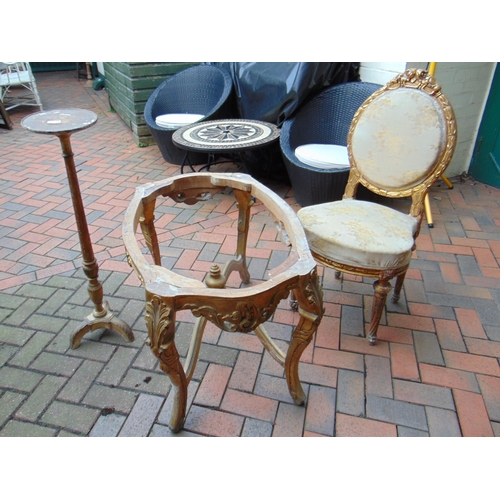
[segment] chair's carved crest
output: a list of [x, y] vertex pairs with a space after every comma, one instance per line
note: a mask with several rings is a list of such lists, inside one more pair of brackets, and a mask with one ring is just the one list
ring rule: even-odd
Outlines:
[[441, 86], [437, 84], [437, 82], [435, 78], [425, 70], [421, 69], [407, 69], [406, 71], [400, 74], [387, 83], [387, 88], [394, 89], [403, 87], [420, 89], [430, 95], [437, 95], [441, 90]]

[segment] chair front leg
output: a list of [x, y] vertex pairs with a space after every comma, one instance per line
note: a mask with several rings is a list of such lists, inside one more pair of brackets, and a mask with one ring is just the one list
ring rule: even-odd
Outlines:
[[381, 317], [386, 302], [387, 294], [391, 291], [392, 287], [388, 279], [382, 277], [382, 279], [375, 281], [373, 285], [374, 291], [374, 297], [372, 307], [372, 314], [367, 337], [370, 345], [374, 345], [377, 338], [377, 332]]

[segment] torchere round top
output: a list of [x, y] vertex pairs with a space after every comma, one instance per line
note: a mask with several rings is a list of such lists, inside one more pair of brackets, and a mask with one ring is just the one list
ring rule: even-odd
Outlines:
[[60, 110], [41, 111], [27, 116], [21, 121], [21, 125], [26, 129], [33, 132], [45, 134], [53, 134], [55, 135], [74, 132], [86, 129], [95, 124], [97, 120], [97, 115], [92, 111], [81, 109], [62, 109]]

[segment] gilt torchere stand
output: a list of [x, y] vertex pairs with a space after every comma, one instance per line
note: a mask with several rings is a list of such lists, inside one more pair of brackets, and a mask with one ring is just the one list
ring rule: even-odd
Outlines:
[[98, 278], [98, 266], [94, 255], [82, 199], [70, 141], [71, 134], [88, 128], [95, 124], [97, 120], [97, 115], [91, 111], [80, 109], [64, 109], [31, 114], [22, 120], [21, 125], [26, 129], [36, 133], [54, 135], [58, 137], [60, 141], [77, 224], [83, 260], [83, 270], [88, 279], [88, 293], [95, 306], [93, 313], [82, 321], [70, 338], [70, 346], [74, 349], [78, 348], [83, 337], [87, 333], [102, 328], [118, 331], [128, 342], [134, 341], [133, 333], [130, 327], [111, 312], [108, 303], [103, 301], [103, 288]]

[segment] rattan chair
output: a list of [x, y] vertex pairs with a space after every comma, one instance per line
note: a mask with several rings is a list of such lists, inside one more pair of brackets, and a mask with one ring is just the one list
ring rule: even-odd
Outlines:
[[283, 159], [298, 203], [305, 206], [333, 201], [341, 199], [344, 192], [349, 174], [349, 167], [333, 169], [317, 168], [306, 164], [297, 158], [295, 151], [297, 147], [308, 144], [330, 144], [346, 146], [349, 128], [354, 114], [364, 101], [381, 86], [373, 83], [357, 82], [350, 82], [329, 87], [313, 98], [307, 103], [291, 118], [285, 121], [282, 127], [280, 138], [280, 143]]
[[[180, 165], [185, 157], [185, 151], [178, 148], [172, 143], [172, 138], [175, 128], [167, 129], [157, 125], [155, 120], [158, 116], [171, 113], [182, 114], [196, 114], [204, 116], [199, 121], [205, 121], [232, 117], [232, 79], [229, 73], [222, 68], [209, 65], [197, 65], [181, 71], [160, 84], [147, 101], [144, 112], [145, 121], [163, 156], [167, 162]], [[190, 153], [190, 160], [192, 164], [206, 163], [208, 158], [207, 154]]]

